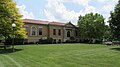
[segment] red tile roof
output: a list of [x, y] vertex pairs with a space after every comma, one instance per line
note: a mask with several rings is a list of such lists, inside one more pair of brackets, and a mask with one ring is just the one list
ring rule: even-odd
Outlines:
[[61, 22], [56, 22], [52, 21], [54, 22], [45, 21], [37, 20], [27, 19], [23, 19], [23, 22], [28, 23], [41, 24], [50, 25], [48, 24], [53, 25], [57, 25], [62, 26], [66, 24]]
[[65, 24], [66, 23], [56, 22], [51, 22], [48, 24], [53, 25], [57, 25], [64, 26]]
[[27, 19], [23, 19], [23, 22], [28, 23], [41, 24], [49, 24], [51, 22], [45, 21], [37, 20]]

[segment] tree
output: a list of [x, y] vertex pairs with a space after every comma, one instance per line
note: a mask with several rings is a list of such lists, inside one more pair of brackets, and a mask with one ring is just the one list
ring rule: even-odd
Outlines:
[[88, 42], [92, 42], [98, 39], [99, 39], [99, 40], [103, 38], [105, 30], [104, 29], [105, 25], [103, 16], [97, 13], [96, 14], [90, 13], [88, 14], [84, 15], [86, 16], [82, 16], [80, 15], [79, 17], [78, 24], [80, 32], [80, 37], [82, 40], [87, 39], [90, 41]]
[[16, 9], [16, 3], [12, 0], [0, 0], [0, 36], [4, 37], [6, 41], [6, 38], [11, 38], [13, 36], [12, 29], [12, 23], [15, 23], [16, 24], [15, 31], [15, 36], [19, 38], [25, 38], [26, 37], [26, 33], [24, 28], [23, 27], [23, 23], [21, 19], [19, 19], [23, 16], [19, 14], [18, 9], [17, 7]]
[[105, 27], [104, 40], [105, 41], [112, 41], [112, 31], [109, 25], [106, 25]]
[[110, 14], [111, 16], [109, 18], [109, 23], [112, 30], [113, 35], [112, 35], [114, 39], [120, 40], [120, 0], [119, 0], [117, 5], [115, 7], [114, 11], [111, 11]]

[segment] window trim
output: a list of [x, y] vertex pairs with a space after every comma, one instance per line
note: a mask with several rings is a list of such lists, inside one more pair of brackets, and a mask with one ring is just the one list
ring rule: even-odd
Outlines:
[[61, 36], [61, 29], [58, 29], [58, 35]]
[[[38, 29], [38, 35], [40, 36], [42, 36], [43, 34], [43, 27], [40, 27]], [[39, 29], [41, 28], [42, 30], [42, 34], [40, 35], [39, 34]]]
[[56, 31], [57, 33], [56, 29], [53, 29], [53, 35], [56, 35]]
[[[67, 37], [70, 37], [71, 37], [71, 32], [72, 31], [67, 31]], [[69, 36], [68, 36], [68, 32], [69, 32]]]
[[[31, 32], [31, 36], [37, 36], [37, 27], [36, 26], [31, 26]], [[36, 30], [35, 33], [36, 31], [35, 35], [32, 35], [33, 30], [32, 29], [34, 27], [36, 28]]]

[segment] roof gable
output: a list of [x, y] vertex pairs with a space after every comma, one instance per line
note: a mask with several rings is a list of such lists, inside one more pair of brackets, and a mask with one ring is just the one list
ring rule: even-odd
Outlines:
[[67, 27], [77, 27], [74, 25], [70, 22], [69, 22], [64, 25]]

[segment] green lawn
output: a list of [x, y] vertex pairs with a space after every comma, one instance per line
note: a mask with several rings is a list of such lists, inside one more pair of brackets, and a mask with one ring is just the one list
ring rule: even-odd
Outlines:
[[50, 44], [52, 45], [28, 45], [16, 46], [16, 52], [11, 52], [11, 50], [6, 50], [6, 51], [0, 48], [0, 67], [119, 67], [120, 65], [120, 46], [109, 46], [97, 44], [96, 45], [90, 44], [52, 44], [54, 45]]

